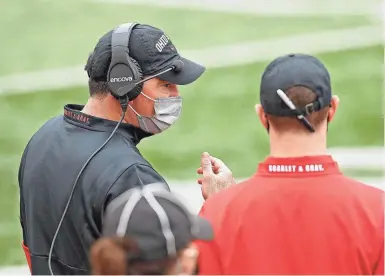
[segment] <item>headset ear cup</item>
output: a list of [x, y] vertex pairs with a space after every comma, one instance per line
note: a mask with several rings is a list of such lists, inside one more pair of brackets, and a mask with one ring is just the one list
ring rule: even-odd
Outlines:
[[[134, 59], [130, 57], [130, 59], [133, 64], [135, 68], [133, 68], [136, 72], [135, 81], [141, 81], [143, 78], [143, 74], [140, 66], [138, 62]], [[131, 101], [138, 97], [141, 92], [143, 87], [143, 83], [140, 83], [142, 84], [138, 84], [132, 91], [131, 90], [128, 94], [129, 101]]]

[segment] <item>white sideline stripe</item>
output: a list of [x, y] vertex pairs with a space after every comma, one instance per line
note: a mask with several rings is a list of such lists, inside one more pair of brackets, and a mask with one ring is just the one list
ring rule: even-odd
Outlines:
[[[190, 59], [201, 63], [210, 68], [220, 68], [224, 67], [248, 64], [264, 61], [268, 61], [279, 55], [291, 52], [302, 52], [315, 54], [352, 49], [382, 44], [381, 31], [379, 27], [366, 26], [361, 27], [329, 31], [315, 32], [308, 34], [303, 34], [266, 40], [211, 47], [201, 50], [183, 50], [179, 52]], [[39, 90], [57, 89], [78, 86], [85, 86], [88, 78], [83, 65], [79, 66], [31, 72], [0, 77], [0, 94], [17, 93], [27, 93]]]
[[[372, 170], [376, 170], [376, 171], [385, 169], [385, 147], [378, 146], [380, 147], [336, 147], [328, 149], [328, 153], [332, 155], [335, 161], [337, 161], [342, 169], [355, 169]], [[15, 163], [19, 162], [21, 156], [16, 154], [9, 156], [0, 156], [0, 165]], [[223, 161], [226, 163], [226, 160]]]
[[25, 266], [8, 266], [0, 268], [0, 274], [1, 276], [18, 275], [31, 275], [29, 269], [27, 265], [23, 265]]
[[337, 161], [342, 169], [354, 169], [377, 170], [384, 170], [385, 166], [385, 147], [367, 147], [347, 148], [343, 147], [339, 148], [330, 148], [328, 151], [333, 157], [335, 161]]
[[328, 31], [322, 31], [277, 38], [267, 40], [219, 46], [198, 51], [190, 52], [188, 57], [202, 63], [211, 68], [218, 68], [239, 65], [249, 64], [273, 59], [280, 55], [286, 54], [292, 52], [302, 52], [315, 54], [352, 49], [382, 44], [381, 31], [380, 27], [365, 26], [367, 27], [361, 27]]
[[[328, 153], [332, 155], [335, 161], [338, 162], [341, 169], [358, 169], [370, 171], [377, 171], [385, 169], [385, 147], [377, 146], [379, 147], [336, 147], [328, 149]], [[4, 165], [12, 163], [17, 163], [20, 159], [20, 155], [13, 155], [9, 156], [0, 157], [0, 165]]]
[[[200, 207], [203, 202], [200, 191], [199, 185], [194, 182], [190, 181], [178, 181], [178, 185], [174, 182], [170, 185], [172, 190], [181, 197], [181, 198], [190, 209], [190, 210], [194, 212], [198, 212]], [[21, 266], [8, 266], [0, 268], [0, 276], [19, 275], [30, 275], [29, 271], [28, 266], [25, 265]], [[359, 180], [366, 184], [380, 188], [384, 190], [384, 179], [378, 178], [363, 178]], [[20, 254], [24, 254], [20, 250]], [[188, 184], [183, 186], [183, 183]]]
[[132, 5], [145, 5], [154, 6], [162, 8], [175, 9], [183, 8], [187, 9], [209, 11], [264, 15], [295, 16], [319, 16], [342, 15], [376, 15], [378, 12], [378, 3], [368, 3], [364, 1], [324, 1], [319, 1], [317, 4], [312, 1], [300, 1], [274, 0], [270, 1], [262, 0], [160, 0], [88, 0], [89, 2], [100, 3]]

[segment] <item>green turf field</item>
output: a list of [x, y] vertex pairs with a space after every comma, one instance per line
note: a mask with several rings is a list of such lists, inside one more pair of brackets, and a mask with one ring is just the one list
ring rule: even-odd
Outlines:
[[[139, 146], [143, 153], [164, 176], [171, 178], [190, 179], [196, 177], [195, 170], [199, 165], [199, 159], [201, 151], [207, 151], [223, 159], [239, 178], [253, 173], [258, 163], [268, 152], [268, 138], [254, 113], [254, 105], [258, 100], [258, 88], [259, 76], [266, 64], [252, 64], [254, 65], [211, 70], [196, 84], [181, 89], [184, 99], [183, 115], [176, 125], [166, 132], [143, 141]], [[326, 54], [320, 56], [330, 68], [334, 82], [333, 89], [340, 96], [341, 102], [340, 109], [334, 123], [330, 125], [330, 146], [347, 146], [382, 145], [384, 132], [381, 110], [381, 95], [382, 75], [380, 74], [383, 51], [382, 47], [373, 47], [359, 50]], [[7, 222], [4, 235], [0, 234], [0, 245], [6, 258], [1, 258], [0, 265], [23, 260], [18, 253], [12, 253], [18, 243], [19, 231], [17, 223], [17, 168], [21, 153], [30, 136], [49, 118], [61, 113], [65, 102], [81, 103], [87, 100], [87, 89], [83, 87], [54, 91], [2, 97], [0, 108], [5, 116], [0, 117], [0, 124], [8, 131], [0, 134], [0, 153], [1, 159], [0, 174], [2, 178], [0, 189], [2, 197], [0, 212], [0, 221]], [[359, 61], [360, 66], [354, 66]]]
[[[275, 37], [326, 30], [366, 25], [370, 23], [368, 19], [361, 17], [293, 18], [259, 17], [251, 15], [229, 15], [212, 12], [171, 10], [134, 6], [91, 4], [79, 1], [34, 1], [15, 0], [0, 18], [1, 26], [11, 25], [17, 36], [8, 28], [0, 28], [1, 37], [13, 36], [12, 43], [3, 44], [0, 53], [0, 75], [83, 64], [100, 36], [118, 23], [135, 20], [159, 26], [166, 31], [178, 48], [189, 50]], [[224, 160], [237, 177], [245, 177], [253, 173], [258, 163], [268, 152], [268, 137], [265, 130], [261, 127], [254, 111], [254, 106], [258, 101], [259, 79], [266, 62], [249, 65], [208, 70], [200, 80], [192, 85], [180, 88], [184, 101], [182, 116], [178, 123], [165, 133], [144, 140], [139, 146], [143, 153], [153, 164], [156, 169], [168, 179], [195, 179], [201, 151], [207, 151]], [[32, 134], [48, 119], [62, 113], [64, 103], [84, 103], [89, 95], [85, 86], [52, 91], [37, 91], [23, 95], [2, 95], [0, 103], [2, 132], [0, 132], [0, 245], [0, 265], [26, 263], [20, 247], [20, 228], [18, 222], [18, 199], [17, 170], [22, 151]], [[318, 55], [330, 69], [334, 92], [340, 96], [341, 104], [336, 117], [329, 129], [329, 146], [383, 146], [382, 91], [383, 77], [382, 73], [383, 47], [377, 46], [368, 48]], [[349, 175], [369, 173], [349, 171]], [[382, 172], [373, 172], [376, 176]]]
[[120, 23], [130, 21], [146, 22], [164, 29], [179, 49], [196, 49], [224, 44], [230, 44], [254, 40], [262, 38], [276, 37], [284, 35], [291, 35], [320, 30], [327, 30], [366, 25], [371, 22], [366, 18], [357, 16], [347, 17], [309, 18], [293, 18], [259, 17], [248, 15], [227, 15], [213, 12], [170, 10], [138, 6], [91, 4], [72, 0], [70, 6], [68, 1], [32, 1], [15, 0], [8, 12], [2, 15], [0, 22], [4, 26], [12, 24], [12, 29], [6, 28], [0, 28], [0, 37], [13, 36], [12, 43], [2, 45], [0, 71], [0, 75], [15, 73], [26, 71], [79, 64], [83, 64], [100, 36]]

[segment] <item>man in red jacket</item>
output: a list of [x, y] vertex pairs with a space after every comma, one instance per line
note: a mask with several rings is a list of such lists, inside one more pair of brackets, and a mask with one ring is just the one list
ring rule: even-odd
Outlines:
[[[209, 156], [206, 152], [202, 157], [202, 167], [197, 170], [204, 176], [198, 182], [202, 184], [202, 191], [206, 201], [201, 211], [201, 215], [210, 221], [214, 227], [215, 239], [211, 242], [199, 242], [199, 269], [201, 274], [364, 274], [384, 274], [384, 194], [382, 190], [371, 187], [344, 176], [335, 161], [327, 153], [327, 135], [328, 123], [333, 120], [339, 101], [336, 96], [332, 96], [329, 73], [322, 63], [314, 57], [306, 55], [296, 54], [279, 57], [268, 65], [262, 77], [260, 91], [261, 105], [256, 106], [257, 115], [269, 134], [270, 142], [270, 154], [259, 166], [257, 171], [252, 177], [240, 184], [232, 185], [231, 172], [221, 161]], [[230, 185], [233, 186], [216, 193], [217, 191]]]

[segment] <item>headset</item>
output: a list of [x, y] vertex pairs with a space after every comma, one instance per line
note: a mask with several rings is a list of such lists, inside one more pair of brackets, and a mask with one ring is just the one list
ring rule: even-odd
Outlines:
[[131, 101], [139, 95], [142, 89], [144, 81], [142, 82], [143, 78], [142, 71], [138, 62], [129, 55], [129, 47], [131, 32], [138, 23], [127, 23], [119, 26], [115, 29], [112, 35], [111, 48], [111, 61], [107, 75], [107, 79], [111, 94], [117, 98], [125, 98], [129, 101]]
[[[125, 23], [115, 28], [112, 34], [111, 45], [111, 60], [107, 76], [107, 81], [112, 95], [120, 102], [122, 109], [122, 114], [120, 120], [110, 135], [100, 147], [91, 154], [80, 170], [74, 182], [68, 199], [52, 240], [48, 257], [48, 266], [51, 275], [54, 275], [51, 264], [54, 245], [74, 194], [75, 189], [82, 174], [89, 163], [97, 153], [99, 153], [111, 139], [122, 122], [128, 107], [128, 103], [138, 97], [142, 90], [144, 82], [170, 71], [177, 73], [181, 71], [184, 65], [181, 60], [175, 60], [174, 63], [167, 68], [158, 73], [145, 78], [143, 76], [141, 68], [138, 62], [129, 55], [129, 44], [132, 31], [139, 23], [132, 22], [134, 23]], [[92, 55], [88, 58], [91, 59]]]
[[170, 71], [177, 73], [181, 71], [184, 65], [181, 60], [177, 60], [169, 67], [156, 74], [143, 79], [142, 69], [140, 67], [139, 63], [129, 55], [129, 45], [131, 33], [134, 27], [138, 25], [138, 23], [126, 23], [117, 27], [114, 31], [112, 36], [111, 51], [112, 54], [111, 61], [107, 76], [108, 80], [108, 84], [112, 95], [117, 98], [127, 101], [131, 101], [137, 97], [141, 93], [144, 82]]

